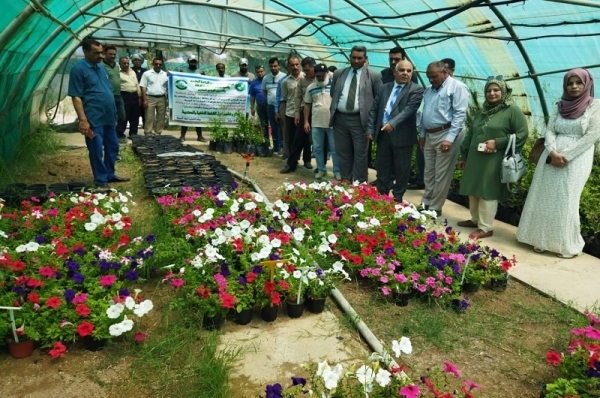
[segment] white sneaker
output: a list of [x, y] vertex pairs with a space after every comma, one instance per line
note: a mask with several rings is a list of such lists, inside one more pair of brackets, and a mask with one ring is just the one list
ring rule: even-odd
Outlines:
[[315, 176], [316, 179], [321, 179], [327, 175], [327, 172], [325, 171], [318, 171]]
[[337, 173], [334, 173], [334, 175], [336, 179], [336, 180], [341, 181], [342, 179], [342, 177], [340, 173], [339, 172], [335, 172]]

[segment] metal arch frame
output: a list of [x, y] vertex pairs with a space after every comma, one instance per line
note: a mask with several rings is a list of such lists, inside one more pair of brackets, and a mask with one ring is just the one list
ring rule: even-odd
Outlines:
[[[0, 49], [2, 49], [18, 29], [23, 24], [34, 14], [38, 11], [33, 4], [29, 3], [19, 14], [0, 34]], [[38, 0], [38, 3], [42, 5], [49, 0]]]
[[[33, 87], [38, 87], [41, 77], [46, 77], [47, 80], [51, 80], [55, 73], [51, 76], [42, 72], [50, 69], [51, 64], [56, 63], [60, 54], [65, 52], [64, 48], [73, 42], [67, 39], [48, 57], [48, 61], [40, 68], [40, 72], [36, 78]], [[114, 17], [109, 15], [121, 9], [121, 4], [115, 4], [113, 7], [105, 11], [101, 16], [97, 17], [92, 21], [85, 23], [74, 32], [78, 34], [83, 30], [87, 29], [100, 18], [111, 18], [115, 20], [124, 19], [130, 22], [134, 22], [139, 23], [139, 21], [131, 21], [121, 17]], [[86, 12], [95, 6], [103, 2], [105, 0], [94, 0], [80, 9], [65, 20], [65, 24], [70, 24], [78, 17], [84, 15], [96, 15]], [[22, 78], [31, 67], [36, 57], [32, 56], [30, 60], [22, 71], [15, 85], [10, 98], [12, 99], [20, 86], [22, 82]], [[37, 56], [48, 43], [64, 30], [59, 30], [60, 25], [44, 42], [36, 52]], [[124, 5], [131, 7], [131, 11], [126, 11], [121, 15], [128, 15], [138, 10], [135, 6], [137, 0], [126, 0]], [[164, 4], [144, 8], [146, 9], [168, 5], [177, 5], [181, 2], [173, 1]], [[241, 14], [240, 15], [254, 22], [259, 26], [259, 22], [245, 15]], [[41, 102], [41, 105], [45, 103], [46, 92], [44, 92], [44, 97]], [[0, 116], [4, 114], [6, 110], [0, 110]], [[278, 36], [272, 29], [268, 29], [276, 36]], [[71, 51], [78, 46], [77, 42]], [[195, 5], [205, 5], [201, 3], [195, 3]], [[172, 26], [167, 26], [175, 29], [178, 27]], [[37, 90], [32, 90], [32, 93]]]
[[490, 9], [504, 26], [509, 34], [514, 38], [514, 41], [529, 70], [530, 76], [533, 82], [539, 97], [539, 101], [545, 118], [549, 118], [549, 113], [544, 93], [541, 84], [534, 66], [527, 52], [519, 39], [519, 37], [510, 23], [498, 9], [488, 0], [486, 0]]

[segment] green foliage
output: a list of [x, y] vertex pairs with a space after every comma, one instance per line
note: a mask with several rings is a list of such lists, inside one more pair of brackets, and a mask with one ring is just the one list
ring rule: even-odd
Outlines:
[[235, 140], [242, 141], [254, 145], [262, 145], [265, 141], [261, 127], [259, 121], [255, 120], [256, 119], [247, 118], [245, 114], [240, 112], [236, 112], [235, 114], [237, 125], [233, 132], [233, 136]]
[[229, 131], [225, 125], [224, 127], [223, 120], [223, 113], [218, 113], [209, 123], [209, 127], [213, 140], [217, 141], [230, 142], [233, 140], [233, 135]]

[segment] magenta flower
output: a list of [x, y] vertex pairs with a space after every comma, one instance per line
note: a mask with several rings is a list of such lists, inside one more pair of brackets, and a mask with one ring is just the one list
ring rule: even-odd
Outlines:
[[452, 373], [455, 377], [459, 378], [461, 377], [460, 373], [458, 369], [455, 365], [448, 361], [444, 361], [444, 365], [443, 372], [450, 373]]
[[100, 278], [100, 285], [105, 287], [109, 287], [112, 286], [117, 279], [117, 277], [113, 275], [105, 275]]
[[586, 337], [590, 338], [591, 339], [600, 340], [600, 331], [595, 328], [592, 326], [588, 326], [585, 328], [584, 329]]
[[87, 298], [87, 294], [85, 293], [78, 293], [72, 301], [73, 304], [82, 304], [86, 302]]
[[172, 286], [176, 287], [176, 288], [180, 287], [184, 284], [184, 280], [179, 278], [175, 279], [173, 279], [171, 280]]
[[464, 380], [465, 384], [469, 390], [470, 391], [474, 389], [481, 389], [481, 386], [475, 383], [468, 380]]
[[418, 386], [414, 385], [410, 385], [404, 387], [399, 390], [399, 394], [407, 398], [416, 398], [419, 396], [420, 392]]

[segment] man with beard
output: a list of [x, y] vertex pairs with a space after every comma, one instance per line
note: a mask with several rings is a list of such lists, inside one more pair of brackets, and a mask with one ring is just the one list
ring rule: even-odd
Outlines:
[[250, 83], [255, 79], [255, 75], [252, 73], [248, 71], [248, 59], [244, 58], [241, 58], [239, 62], [239, 71], [234, 72], [231, 77], [246, 77], [248, 78], [248, 82]]
[[316, 80], [308, 86], [304, 98], [304, 132], [312, 132], [313, 150], [317, 165], [317, 172], [315, 178], [320, 179], [327, 175], [326, 166], [326, 155], [324, 149], [327, 141], [333, 164], [333, 172], [336, 179], [341, 181], [341, 176], [339, 172], [338, 158], [335, 149], [333, 130], [329, 126], [331, 98], [330, 91], [331, 81], [327, 67], [323, 64], [319, 64], [314, 67], [314, 72]]
[[229, 77], [226, 73], [225, 75], [226, 66], [222, 63], [217, 63], [216, 65], [216, 69], [218, 77], [222, 78]]
[[[196, 56], [192, 54], [188, 59], [188, 67], [180, 70], [180, 72], [192, 74], [196, 74], [205, 75], [198, 67], [198, 61]], [[206, 142], [206, 139], [202, 136], [202, 127], [195, 127], [196, 132], [197, 136], [197, 140], [202, 142]], [[179, 139], [183, 142], [185, 141], [185, 137], [189, 126], [181, 126], [180, 135]]]

